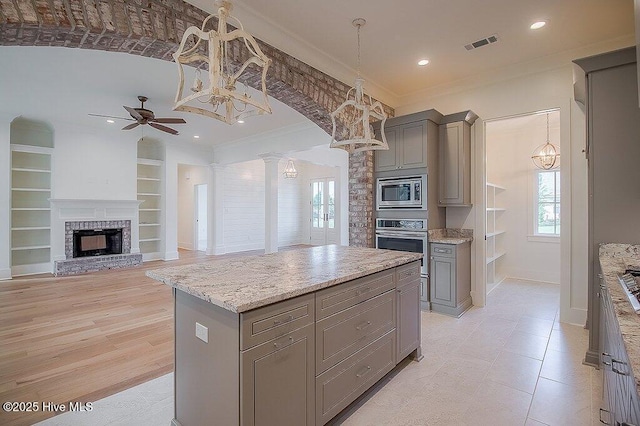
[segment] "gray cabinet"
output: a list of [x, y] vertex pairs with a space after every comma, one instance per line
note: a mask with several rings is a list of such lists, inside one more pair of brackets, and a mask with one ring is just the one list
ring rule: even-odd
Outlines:
[[[374, 169], [375, 173], [420, 168], [435, 168], [437, 160], [437, 142], [438, 126], [443, 114], [433, 109], [403, 116], [386, 119], [385, 128], [385, 135], [390, 149], [375, 151], [375, 162]], [[380, 138], [380, 122], [376, 122], [372, 125], [376, 134]]]
[[[420, 329], [420, 315], [421, 285], [419, 265], [414, 264], [410, 264], [397, 268], [397, 339], [398, 351], [397, 360], [405, 359], [404, 358], [420, 347], [420, 340], [421, 336]], [[422, 354], [416, 353], [417, 357], [420, 358]]]
[[471, 126], [477, 117], [472, 111], [459, 113], [445, 116], [439, 130], [439, 177], [438, 206], [471, 206]]
[[322, 425], [328, 422], [389, 372], [408, 354], [420, 359], [420, 261], [385, 270], [310, 293], [238, 314], [204, 301], [174, 288], [176, 344], [175, 373], [175, 422], [184, 426], [211, 424], [252, 426], [291, 425]]
[[471, 306], [471, 299], [470, 292], [471, 286], [470, 259], [470, 242], [460, 244], [430, 243], [430, 261], [431, 307], [433, 311], [458, 317]]
[[389, 146], [389, 150], [382, 150], [376, 151], [375, 172], [403, 169], [407, 169], [423, 167], [427, 167], [427, 125], [426, 121], [420, 121], [393, 126], [385, 126], [385, 135]]
[[640, 425], [640, 405], [635, 377], [631, 368], [609, 292], [603, 280], [600, 278], [601, 338], [603, 351], [600, 356], [603, 373], [603, 397], [604, 406], [600, 415], [602, 421], [612, 425], [626, 424], [633, 425]]
[[[313, 368], [314, 358], [314, 325], [310, 325], [250, 349], [241, 353], [241, 383], [242, 401], [241, 424], [246, 426], [255, 425], [314, 425], [314, 410], [315, 396]], [[287, 409], [282, 409], [283, 400], [287, 402]]]

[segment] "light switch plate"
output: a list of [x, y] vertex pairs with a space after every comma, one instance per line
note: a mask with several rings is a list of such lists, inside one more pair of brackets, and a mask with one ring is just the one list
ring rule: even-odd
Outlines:
[[196, 322], [196, 332], [195, 330], [196, 337], [206, 343], [208, 343], [208, 328], [200, 323]]

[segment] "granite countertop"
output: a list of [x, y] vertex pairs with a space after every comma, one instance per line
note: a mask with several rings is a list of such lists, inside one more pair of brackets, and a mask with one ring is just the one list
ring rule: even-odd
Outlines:
[[640, 342], [640, 315], [636, 314], [618, 280], [617, 274], [621, 273], [630, 266], [640, 267], [640, 245], [618, 244], [601, 244], [599, 252], [599, 257], [602, 273], [611, 298], [629, 360], [639, 393], [640, 393]]
[[145, 275], [232, 312], [239, 313], [298, 296], [420, 259], [422, 254], [410, 252], [330, 245], [313, 247], [256, 256], [247, 256], [214, 260], [210, 262], [165, 268], [147, 271]]
[[436, 229], [428, 231], [428, 238], [430, 243], [440, 243], [457, 245], [473, 241], [473, 229], [463, 229], [447, 228], [445, 229]]

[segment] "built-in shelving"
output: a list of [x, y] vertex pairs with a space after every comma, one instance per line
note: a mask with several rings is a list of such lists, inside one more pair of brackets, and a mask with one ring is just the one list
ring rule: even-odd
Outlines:
[[494, 289], [504, 278], [501, 261], [506, 254], [505, 245], [505, 238], [504, 217], [506, 210], [503, 206], [503, 194], [506, 188], [502, 186], [487, 182], [486, 187], [487, 196], [486, 201], [486, 262], [487, 266], [486, 279], [486, 283], [487, 293]]
[[137, 199], [142, 202], [139, 207], [139, 243], [144, 262], [163, 258], [163, 194], [164, 158], [164, 147], [156, 141], [144, 138], [138, 142], [137, 187]]
[[11, 187], [10, 210], [11, 216], [10, 231], [11, 275], [15, 276], [51, 272], [51, 211], [49, 199], [52, 195], [52, 178], [53, 132], [45, 125], [17, 118], [11, 125]]

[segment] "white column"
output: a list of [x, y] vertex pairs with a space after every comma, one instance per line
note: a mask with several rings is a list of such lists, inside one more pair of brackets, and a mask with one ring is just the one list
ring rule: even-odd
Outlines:
[[224, 245], [224, 205], [223, 188], [224, 180], [223, 175], [225, 166], [220, 164], [212, 163], [209, 167], [208, 172], [207, 217], [208, 225], [207, 229], [208, 237], [206, 255], [220, 255], [226, 252]]
[[10, 158], [11, 154], [10, 149], [10, 127], [11, 119], [6, 116], [0, 116], [0, 279], [11, 279], [10, 250], [10, 190]]
[[266, 154], [261, 156], [265, 163], [265, 253], [274, 253], [278, 251], [278, 164], [282, 156], [277, 154]]

